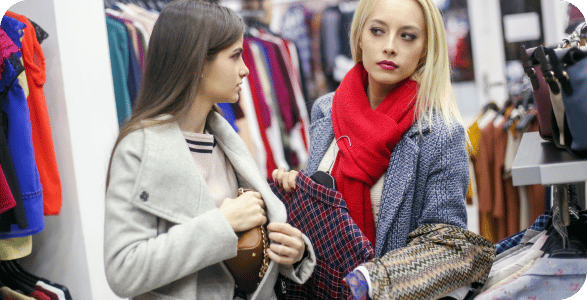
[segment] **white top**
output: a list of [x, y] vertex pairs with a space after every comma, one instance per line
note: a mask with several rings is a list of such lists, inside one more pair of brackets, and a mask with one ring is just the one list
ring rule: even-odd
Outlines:
[[206, 133], [197, 133], [182, 131], [195, 162], [208, 187], [217, 207], [219, 208], [225, 198], [236, 198], [238, 187], [238, 183], [235, 172], [232, 165], [222, 150], [217, 144], [212, 134]]

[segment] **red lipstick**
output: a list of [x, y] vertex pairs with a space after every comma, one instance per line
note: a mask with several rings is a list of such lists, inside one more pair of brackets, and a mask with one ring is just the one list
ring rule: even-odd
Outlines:
[[392, 61], [388, 61], [384, 60], [377, 63], [380, 67], [386, 70], [390, 70], [392, 71], [399, 67], [394, 63]]

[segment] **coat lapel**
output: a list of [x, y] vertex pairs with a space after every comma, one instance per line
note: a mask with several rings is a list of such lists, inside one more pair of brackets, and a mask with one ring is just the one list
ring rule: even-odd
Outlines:
[[211, 113], [208, 118], [208, 124], [212, 132], [217, 139], [218, 144], [222, 149], [230, 161], [234, 168], [236, 173], [241, 175], [253, 189], [261, 193], [263, 197], [267, 209], [268, 219], [273, 222], [286, 222], [287, 215], [284, 204], [274, 195], [269, 186], [266, 179], [263, 177], [247, 147], [243, 141], [225, 119], [217, 113]]
[[[145, 128], [145, 150], [141, 169], [139, 174], [135, 201], [137, 205], [143, 209], [172, 222], [182, 223], [200, 214], [216, 207], [205, 181], [197, 167], [177, 123], [172, 122], [167, 124]], [[226, 120], [217, 113], [211, 113], [207, 121], [211, 132], [233, 166], [235, 171], [240, 178], [244, 178], [253, 189], [261, 193], [265, 202], [269, 221], [286, 222], [286, 211], [284, 206], [272, 192], [266, 180], [261, 174], [253, 158], [242, 140]], [[186, 195], [190, 198], [186, 202]]]
[[145, 136], [145, 146], [142, 164], [138, 177], [138, 189], [135, 194], [140, 199], [135, 199], [138, 205], [156, 215], [176, 223], [183, 223], [198, 215], [215, 207], [214, 202], [203, 177], [199, 172], [179, 127], [174, 121], [163, 125], [148, 127], [144, 128]]

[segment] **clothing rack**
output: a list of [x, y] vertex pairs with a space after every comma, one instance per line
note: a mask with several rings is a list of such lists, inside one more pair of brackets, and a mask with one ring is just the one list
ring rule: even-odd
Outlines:
[[559, 206], [560, 217], [564, 224], [568, 227], [569, 213], [568, 192], [571, 188], [576, 190], [578, 203], [584, 211], [587, 207], [586, 197], [587, 167], [587, 159], [580, 159], [573, 156], [565, 150], [557, 148], [553, 143], [544, 141], [540, 136], [538, 132], [524, 133], [512, 167], [513, 186], [540, 184], [551, 187], [552, 194], [551, 207]]

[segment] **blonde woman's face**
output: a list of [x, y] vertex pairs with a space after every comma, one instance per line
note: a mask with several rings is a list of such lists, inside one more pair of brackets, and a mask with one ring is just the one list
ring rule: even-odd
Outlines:
[[243, 38], [241, 37], [237, 42], [225, 49], [217, 53], [216, 57], [211, 61], [207, 61], [204, 66], [200, 83], [199, 93], [207, 98], [213, 103], [226, 103], [224, 102], [235, 103], [239, 98], [243, 79], [250, 73], [244, 62], [242, 57], [243, 47]]
[[379, 0], [374, 3], [372, 12], [367, 18], [361, 34], [359, 45], [362, 50], [362, 61], [369, 75], [369, 84], [387, 85], [390, 89], [397, 83], [409, 77], [414, 73], [423, 54], [426, 40], [426, 32], [424, 16], [420, 5], [414, 0]]

